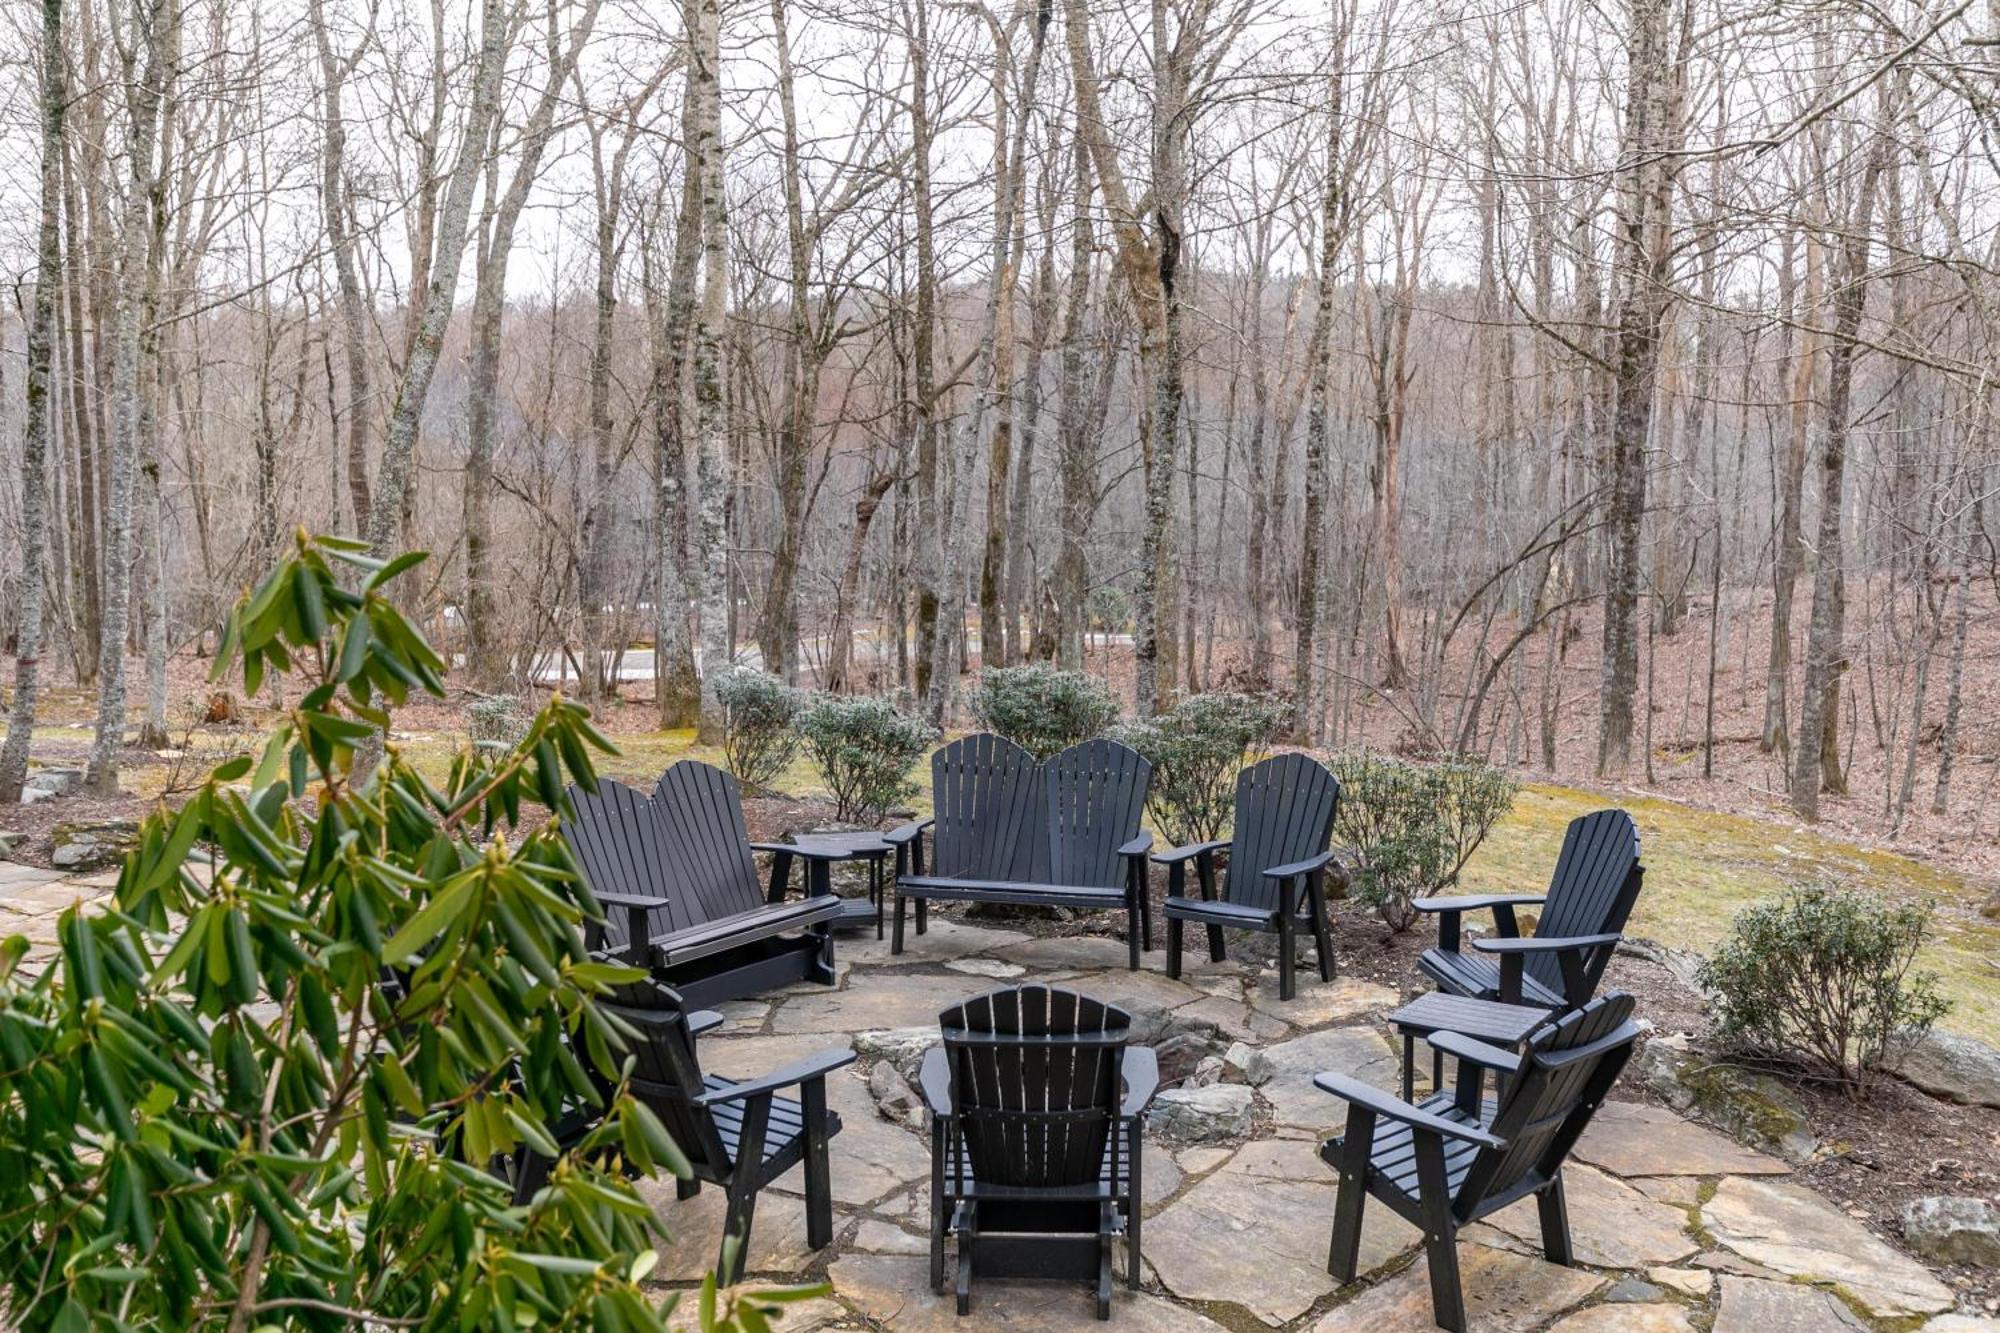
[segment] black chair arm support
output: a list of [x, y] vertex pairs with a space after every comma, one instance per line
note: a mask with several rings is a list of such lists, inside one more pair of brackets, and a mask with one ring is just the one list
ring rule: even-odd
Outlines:
[[1268, 878], [1291, 878], [1316, 872], [1325, 868], [1331, 861], [1334, 855], [1333, 850], [1329, 849], [1301, 861], [1268, 868], [1262, 872]]
[[1413, 900], [1411, 905], [1417, 911], [1435, 914], [1439, 917], [1438, 947], [1444, 952], [1458, 952], [1460, 945], [1460, 927], [1462, 912], [1491, 909], [1501, 936], [1510, 938], [1519, 936], [1519, 931], [1514, 912], [1516, 906], [1542, 904], [1546, 895], [1472, 895]]
[[1518, 1072], [1521, 1058], [1516, 1054], [1452, 1031], [1441, 1030], [1428, 1034], [1424, 1039], [1432, 1049], [1452, 1055], [1459, 1061], [1510, 1074]]
[[1587, 936], [1552, 938], [1474, 940], [1474, 947], [1482, 952], [1499, 955], [1501, 964], [1501, 1000], [1507, 1003], [1520, 1003], [1524, 959], [1530, 955], [1556, 954], [1563, 979], [1565, 1000], [1572, 1005], [1578, 1004], [1591, 988], [1585, 958], [1596, 950], [1615, 946], [1622, 937], [1614, 933]]
[[1414, 1128], [1482, 1147], [1498, 1149], [1506, 1147], [1506, 1141], [1476, 1126], [1449, 1120], [1418, 1108], [1372, 1086], [1345, 1076], [1328, 1072], [1314, 1076], [1315, 1086], [1355, 1106], [1377, 1115], [1409, 1125]]
[[1153, 835], [1147, 831], [1141, 831], [1138, 835], [1121, 846], [1118, 850], [1118, 854], [1123, 857], [1145, 857], [1150, 851], [1153, 841]]
[[1147, 1046], [1133, 1046], [1126, 1048], [1122, 1058], [1122, 1069], [1125, 1087], [1120, 1115], [1128, 1119], [1142, 1114], [1157, 1094], [1159, 1083], [1159, 1068], [1155, 1049]]
[[1216, 840], [1189, 844], [1153, 854], [1151, 858], [1156, 864], [1169, 865], [1185, 861], [1194, 856], [1212, 854], [1218, 850], [1229, 848], [1231, 844], [1226, 840]]

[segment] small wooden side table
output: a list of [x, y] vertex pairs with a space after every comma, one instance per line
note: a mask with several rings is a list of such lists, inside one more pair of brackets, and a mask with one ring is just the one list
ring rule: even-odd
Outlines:
[[[791, 844], [818, 854], [807, 859], [808, 893], [812, 895], [832, 893], [829, 858], [845, 861], [867, 860], [869, 867], [869, 893], [867, 899], [854, 898], [843, 901], [841, 915], [833, 921], [835, 929], [863, 928], [872, 919], [878, 941], [884, 937], [884, 886], [886, 862], [894, 850], [877, 831], [857, 831], [849, 832], [799, 833], [790, 835]], [[775, 855], [772, 871], [772, 885], [783, 885], [788, 878], [790, 856], [781, 848]]]
[[[1529, 1034], [1555, 1016], [1543, 1008], [1467, 998], [1437, 991], [1425, 995], [1389, 1015], [1389, 1021], [1399, 1030], [1403, 1041], [1402, 1095], [1405, 1101], [1412, 1101], [1414, 1046], [1416, 1038], [1438, 1031], [1451, 1031], [1509, 1050], [1518, 1048]], [[1434, 1090], [1442, 1087], [1443, 1053], [1432, 1049], [1432, 1077]]]

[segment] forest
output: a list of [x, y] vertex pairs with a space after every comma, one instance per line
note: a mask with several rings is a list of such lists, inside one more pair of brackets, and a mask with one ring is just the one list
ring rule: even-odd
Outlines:
[[232, 603], [304, 530], [437, 557], [401, 596], [472, 697], [567, 690], [628, 731], [719, 726], [714, 684], [731, 661], [829, 692], [887, 694], [949, 726], [977, 667], [1045, 661], [1106, 676], [1139, 716], [1210, 688], [1283, 694], [1297, 743], [1472, 755], [1568, 780], [1676, 788], [1707, 804], [1839, 819], [1885, 837], [1977, 835], [2000, 767], [2000, 551], [1989, 497], [2000, 447], [2000, 0], [1561, 0], [1496, 7], [1403, 0], [688, 0], [679, 8], [609, 0], [41, 0], [8, 6], [0, 65], [0, 648], [12, 658], [0, 802], [13, 801], [49, 727], [87, 731], [88, 788], [106, 796], [139, 757], [166, 751], [215, 704], [199, 677]]

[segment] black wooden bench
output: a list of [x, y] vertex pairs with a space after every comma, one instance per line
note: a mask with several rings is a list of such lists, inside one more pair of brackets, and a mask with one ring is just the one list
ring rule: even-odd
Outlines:
[[[1083, 742], [1039, 764], [1028, 751], [998, 735], [979, 733], [944, 746], [932, 757], [934, 815], [886, 834], [897, 853], [892, 953], [903, 952], [907, 901], [917, 902], [917, 934], [925, 934], [930, 900], [973, 901], [1012, 905], [1124, 910], [1128, 917], [1129, 966], [1138, 968], [1141, 948], [1151, 949], [1151, 924], [1145, 865], [1152, 838], [1140, 826], [1152, 765], [1129, 747], [1104, 739]], [[926, 870], [925, 833], [930, 831], [930, 866]]]
[[833, 924], [842, 913], [841, 899], [828, 893], [788, 899], [784, 880], [774, 875], [767, 895], [760, 892], [753, 852], [766, 851], [809, 862], [816, 855], [810, 848], [750, 843], [736, 780], [724, 771], [686, 759], [668, 768], [650, 798], [610, 779], [600, 779], [596, 795], [571, 786], [576, 818], [564, 820], [563, 835], [592, 895], [606, 911], [606, 920], [586, 927], [586, 944], [650, 969], [656, 980], [677, 989], [688, 1006], [705, 1007], [805, 979], [833, 984]]

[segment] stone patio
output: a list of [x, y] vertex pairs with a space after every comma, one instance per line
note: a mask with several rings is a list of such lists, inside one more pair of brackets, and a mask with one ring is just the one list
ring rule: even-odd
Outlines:
[[[879, 1111], [866, 1075], [879, 1058], [909, 1069], [943, 1007], [1016, 976], [1067, 984], [1128, 1008], [1174, 1078], [1241, 1042], [1270, 1058], [1241, 1065], [1255, 1078], [1251, 1135], [1220, 1143], [1148, 1142], [1143, 1291], [1116, 1290], [1112, 1326], [1166, 1333], [1271, 1328], [1326, 1333], [1395, 1333], [1433, 1328], [1418, 1231], [1376, 1204], [1366, 1213], [1359, 1282], [1341, 1289], [1324, 1270], [1337, 1180], [1315, 1149], [1343, 1120], [1341, 1104], [1311, 1087], [1310, 1074], [1330, 1068], [1393, 1089], [1400, 1065], [1381, 1018], [1401, 1000], [1391, 989], [1346, 979], [1322, 985], [1303, 969], [1296, 1001], [1277, 1001], [1275, 976], [1241, 963], [1192, 962], [1181, 981], [1167, 980], [1157, 950], [1138, 974], [1125, 971], [1123, 942], [1097, 937], [1055, 939], [936, 917], [900, 960], [870, 936], [843, 936], [838, 987], [803, 987], [727, 1006], [727, 1025], [701, 1042], [704, 1067], [721, 1074], [764, 1072], [827, 1045], [858, 1045], [864, 1059], [830, 1078], [829, 1101], [845, 1122], [831, 1152], [836, 1241], [819, 1254], [807, 1249], [798, 1171], [761, 1197], [749, 1260], [752, 1285], [830, 1281], [833, 1297], [792, 1307], [781, 1329], [1039, 1330], [1099, 1328], [1083, 1284], [977, 1283], [972, 1316], [961, 1321], [927, 1283], [928, 1140]], [[1814, 1333], [1844, 1329], [2000, 1333], [2000, 1320], [1954, 1311], [1955, 1297], [1932, 1273], [1790, 1178], [1788, 1165], [1653, 1106], [1612, 1103], [1578, 1147], [1566, 1184], [1579, 1267], [1564, 1269], [1542, 1261], [1531, 1201], [1467, 1228], [1459, 1255], [1473, 1328], [1501, 1333], [1687, 1333]], [[0, 935], [27, 934], [35, 961], [53, 954], [55, 915], [68, 902], [105, 893], [108, 876], [74, 877], [0, 863]], [[674, 1285], [696, 1282], [713, 1261], [723, 1217], [719, 1190], [680, 1203], [665, 1179], [641, 1184], [670, 1232], [655, 1276]]]

